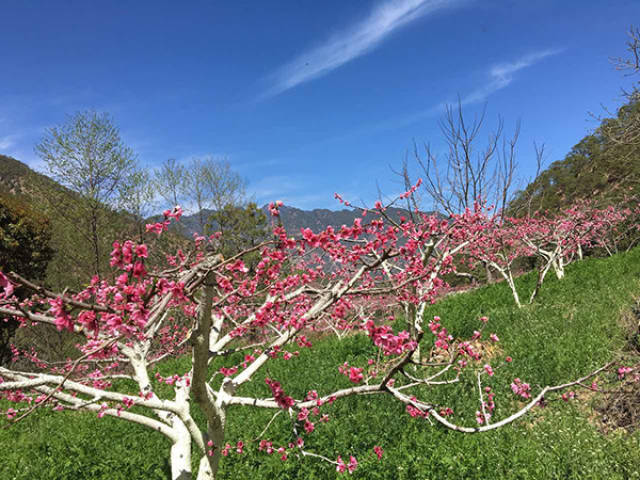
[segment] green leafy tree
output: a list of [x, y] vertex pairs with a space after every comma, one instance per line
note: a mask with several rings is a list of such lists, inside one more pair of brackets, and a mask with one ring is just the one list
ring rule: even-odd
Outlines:
[[[54, 252], [50, 245], [51, 237], [51, 226], [47, 218], [35, 212], [25, 203], [14, 196], [0, 194], [0, 271], [13, 272], [26, 278], [40, 280], [44, 278], [48, 264], [52, 257]], [[0, 318], [0, 365], [6, 363], [11, 356], [10, 343], [17, 327], [16, 320], [5, 318]], [[19, 297], [26, 298], [29, 293], [20, 288], [15, 292]]]
[[[221, 231], [220, 252], [227, 258], [257, 245], [268, 237], [268, 221], [264, 212], [253, 202], [249, 202], [246, 206], [241, 206], [230, 204], [225, 205], [222, 209], [214, 211], [209, 217], [209, 221], [206, 227], [206, 231]], [[258, 260], [259, 253], [255, 252], [252, 257], [245, 261], [248, 267], [252, 268]]]
[[134, 172], [135, 156], [132, 150], [123, 143], [118, 129], [113, 120], [108, 114], [86, 111], [70, 116], [63, 125], [48, 129], [44, 137], [35, 149], [45, 163], [46, 174], [68, 189], [76, 194], [76, 198], [66, 195], [66, 201], [61, 201], [67, 192], [48, 198], [48, 207], [55, 213], [56, 221], [66, 221], [91, 247], [91, 262], [93, 273], [101, 274], [101, 260], [110, 236], [106, 234], [105, 229], [109, 219], [109, 212], [117, 207], [120, 196], [120, 188]]

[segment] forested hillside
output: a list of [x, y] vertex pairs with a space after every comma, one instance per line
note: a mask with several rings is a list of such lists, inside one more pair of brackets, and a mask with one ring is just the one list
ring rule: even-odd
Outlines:
[[[514, 211], [523, 211], [528, 209], [557, 211], [570, 206], [579, 200], [590, 200], [602, 205], [609, 205], [640, 197], [640, 93], [635, 85], [630, 91], [624, 93], [625, 103], [614, 114], [600, 120], [600, 125], [591, 133], [582, 138], [562, 160], [555, 161], [546, 169], [523, 191], [517, 194], [509, 207]], [[640, 44], [637, 37], [634, 44], [630, 42], [629, 49], [635, 53], [635, 63], [630, 60], [624, 61], [621, 67], [626, 70], [631, 69], [633, 73], [639, 73], [637, 61]]]

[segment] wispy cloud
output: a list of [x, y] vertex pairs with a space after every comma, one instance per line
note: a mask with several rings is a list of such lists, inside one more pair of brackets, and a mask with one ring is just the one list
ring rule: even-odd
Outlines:
[[489, 70], [489, 80], [486, 84], [470, 93], [460, 100], [463, 105], [481, 102], [485, 100], [489, 95], [510, 85], [514, 79], [514, 75], [521, 70], [531, 66], [550, 56], [556, 55], [564, 51], [564, 49], [548, 49], [524, 55], [512, 62], [493, 65]]
[[374, 8], [366, 19], [329, 38], [325, 43], [300, 55], [276, 71], [270, 78], [271, 87], [264, 93], [263, 97], [273, 96], [325, 74], [368, 52], [379, 44], [394, 31], [417, 19], [445, 8], [460, 4], [462, 0], [388, 0]]
[[[507, 87], [514, 81], [516, 73], [539, 62], [548, 57], [562, 53], [565, 49], [557, 48], [544, 50], [527, 54], [511, 62], [496, 64], [491, 66], [486, 70], [484, 83], [479, 87], [460, 97], [460, 102], [463, 106], [483, 102], [491, 95]], [[444, 102], [441, 102], [427, 109], [419, 111], [397, 118], [386, 120], [368, 129], [368, 133], [376, 131], [390, 130], [407, 126], [429, 117], [443, 113], [447, 105], [457, 103], [457, 99]]]

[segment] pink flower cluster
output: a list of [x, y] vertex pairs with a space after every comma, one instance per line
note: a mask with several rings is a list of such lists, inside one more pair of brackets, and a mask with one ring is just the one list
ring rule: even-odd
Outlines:
[[349, 464], [346, 464], [342, 459], [339, 455], [337, 459], [337, 463], [336, 472], [343, 473], [347, 471], [351, 474], [357, 468], [358, 464], [357, 460], [354, 456], [350, 456]]
[[406, 331], [402, 331], [395, 335], [392, 328], [387, 325], [376, 326], [372, 320], [367, 320], [363, 328], [367, 331], [368, 336], [372, 339], [375, 345], [382, 349], [384, 355], [399, 355], [407, 351], [415, 350], [417, 344], [415, 340], [410, 339], [410, 334]]
[[146, 224], [146, 232], [151, 232], [155, 233], [159, 235], [163, 232], [167, 230], [171, 222], [170, 218], [174, 218], [177, 220], [179, 220], [183, 213], [183, 212], [180, 206], [176, 206], [173, 210], [167, 210], [163, 212], [165, 220], [163, 222], [159, 222], [152, 224]]
[[436, 336], [435, 347], [442, 350], [448, 350], [450, 344], [453, 340], [453, 337], [448, 333], [447, 329], [440, 324], [440, 317], [435, 316], [433, 320], [429, 324], [429, 328], [432, 333]]
[[350, 381], [357, 384], [361, 382], [364, 378], [363, 373], [364, 368], [350, 367], [346, 361], [344, 364], [338, 367], [339, 372], [344, 375], [349, 377]]
[[270, 388], [273, 396], [277, 404], [283, 409], [287, 409], [293, 406], [295, 402], [293, 398], [285, 395], [280, 383], [276, 381], [266, 377], [265, 382]]
[[528, 383], [523, 383], [519, 378], [515, 378], [513, 382], [510, 386], [514, 394], [526, 399], [532, 398], [530, 392], [531, 388]]

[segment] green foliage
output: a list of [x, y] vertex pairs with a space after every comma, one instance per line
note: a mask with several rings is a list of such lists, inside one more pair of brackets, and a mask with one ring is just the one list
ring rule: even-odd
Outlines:
[[[8, 272], [12, 271], [30, 279], [38, 280], [43, 278], [48, 264], [54, 253], [50, 245], [51, 235], [51, 227], [48, 219], [30, 209], [28, 205], [17, 197], [0, 193], [0, 271]], [[18, 323], [10, 319], [0, 318], [0, 365], [6, 362], [12, 356], [9, 346]], [[25, 297], [28, 293], [19, 290], [15, 293], [20, 297]]]
[[[213, 212], [210, 216], [205, 231], [220, 231], [222, 235], [220, 239], [220, 252], [227, 258], [259, 244], [268, 238], [268, 224], [266, 215], [254, 202], [250, 202], [245, 206], [227, 204], [221, 209]], [[250, 265], [258, 262], [259, 252], [250, 256], [247, 261]]]
[[35, 212], [22, 200], [16, 197], [0, 193], [0, 270], [7, 271], [14, 271], [30, 279], [38, 280], [44, 277], [47, 265], [53, 254], [53, 250], [50, 246], [51, 234], [51, 226], [48, 218]]

